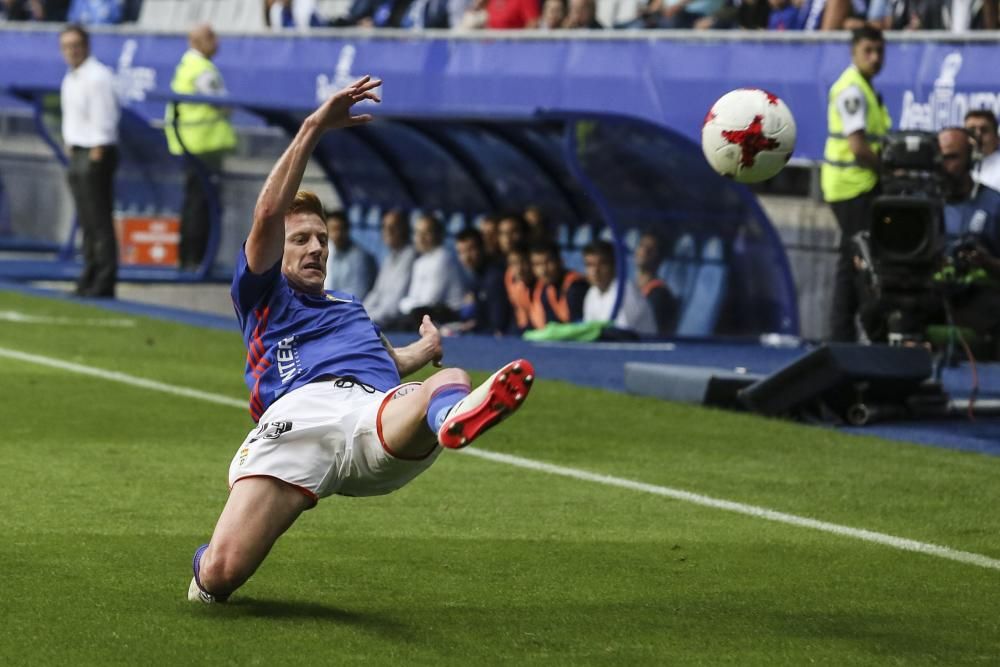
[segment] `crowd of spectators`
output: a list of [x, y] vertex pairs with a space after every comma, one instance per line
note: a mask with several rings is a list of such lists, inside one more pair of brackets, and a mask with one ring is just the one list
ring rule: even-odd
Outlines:
[[[584, 274], [568, 268], [540, 207], [532, 206], [523, 211], [484, 216], [448, 238], [439, 217], [421, 213], [412, 217], [398, 209], [386, 211], [381, 220], [381, 248], [365, 249], [353, 239], [347, 216], [341, 210], [327, 214], [330, 250], [326, 288], [361, 299], [373, 320], [385, 329], [412, 329], [426, 314], [444, 326], [444, 332], [454, 335], [471, 332], [498, 335], [518, 335], [530, 330], [543, 330], [552, 325], [600, 323], [616, 338], [670, 336], [676, 328], [679, 303], [656, 273], [663, 260], [659, 238], [649, 231], [640, 236], [634, 252], [635, 277], [624, 282], [622, 303], [615, 315], [619, 284], [614, 245], [604, 240], [595, 240], [582, 249]], [[370, 250], [383, 257], [379, 266]]]
[[[627, 3], [632, 0], [352, 0], [340, 16], [325, 16], [316, 0], [264, 0], [261, 10], [265, 24], [275, 30], [320, 27], [366, 27], [416, 29], [431, 28], [465, 30], [490, 29], [591, 30], [614, 29], [752, 29], [784, 31], [852, 29], [867, 23], [885, 30], [949, 30], [953, 32], [999, 28], [1000, 0], [637, 0], [616, 24], [601, 25], [597, 2]], [[86, 25], [113, 24], [138, 20], [143, 0], [0, 0], [0, 21], [70, 21]]]

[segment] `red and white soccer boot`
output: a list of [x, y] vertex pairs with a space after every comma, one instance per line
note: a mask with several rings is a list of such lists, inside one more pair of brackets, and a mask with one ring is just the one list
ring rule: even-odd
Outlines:
[[528, 360], [518, 359], [505, 365], [463, 399], [456, 403], [439, 429], [437, 434], [439, 445], [448, 448], [457, 449], [465, 447], [487, 430], [512, 414], [523, 404], [534, 381], [534, 368]]

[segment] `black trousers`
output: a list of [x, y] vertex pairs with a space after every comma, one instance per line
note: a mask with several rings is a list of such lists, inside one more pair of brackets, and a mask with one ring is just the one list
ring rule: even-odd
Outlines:
[[[210, 205], [203, 174], [193, 160], [187, 159], [185, 169], [185, 186], [183, 207], [181, 212], [180, 229], [179, 259], [181, 268], [191, 270], [197, 269], [203, 260], [207, 246], [211, 225]], [[203, 165], [210, 182], [217, 182], [221, 170], [223, 153], [208, 153], [196, 156]]]
[[873, 190], [854, 198], [830, 204], [840, 230], [841, 236], [835, 275], [831, 320], [831, 339], [840, 342], [857, 342], [857, 333], [855, 319], [859, 306], [859, 299], [855, 282], [854, 253], [851, 238], [859, 232], [869, 230], [872, 202], [878, 194]]
[[67, 177], [76, 208], [79, 227], [82, 234], [83, 268], [77, 282], [76, 293], [83, 296], [113, 297], [115, 290], [118, 251], [113, 222], [113, 182], [119, 159], [118, 152], [114, 146], [105, 146], [100, 160], [91, 160], [89, 148], [74, 147], [71, 151]]

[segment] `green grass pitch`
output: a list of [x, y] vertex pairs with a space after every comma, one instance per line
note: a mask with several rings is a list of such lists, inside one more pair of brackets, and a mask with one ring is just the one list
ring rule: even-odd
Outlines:
[[[0, 447], [0, 665], [384, 664], [725, 665], [1000, 665], [1000, 571], [625, 489], [528, 470], [447, 451], [430, 470], [395, 495], [371, 499], [329, 498], [303, 516], [229, 605], [201, 606], [186, 602], [191, 553], [207, 539], [225, 499], [228, 462], [251, 423], [246, 410], [158, 392], [11, 358], [4, 350], [33, 354], [240, 399], [246, 396], [241, 375], [245, 354], [238, 336], [0, 291]], [[580, 388], [541, 377], [523, 411], [476, 444], [482, 449], [673, 488], [1000, 559], [1000, 460]], [[101, 319], [125, 317], [136, 326], [102, 326]]]

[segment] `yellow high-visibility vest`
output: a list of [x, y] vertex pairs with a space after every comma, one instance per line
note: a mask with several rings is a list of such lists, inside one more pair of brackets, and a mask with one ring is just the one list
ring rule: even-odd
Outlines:
[[836, 99], [843, 90], [855, 84], [862, 92], [866, 102], [866, 118], [865, 137], [873, 152], [877, 154], [881, 148], [881, 141], [891, 128], [891, 118], [887, 109], [868, 82], [853, 65], [845, 70], [830, 89], [828, 97], [828, 133], [824, 153], [824, 162], [821, 167], [821, 186], [826, 202], [835, 202], [854, 198], [874, 188], [878, 181], [878, 175], [874, 170], [859, 166], [843, 131], [842, 118], [836, 106]]
[[[232, 149], [236, 144], [235, 132], [226, 115], [220, 108], [213, 104], [168, 103], [165, 116], [165, 131], [170, 152], [176, 155], [183, 154], [182, 142], [187, 151], [193, 154], [201, 154]], [[185, 53], [177, 67], [170, 87], [177, 94], [199, 94], [195, 82], [204, 72], [214, 70], [219, 77], [217, 68], [208, 58], [191, 48]], [[178, 118], [178, 127], [181, 137], [179, 142], [174, 127], [175, 108]]]

